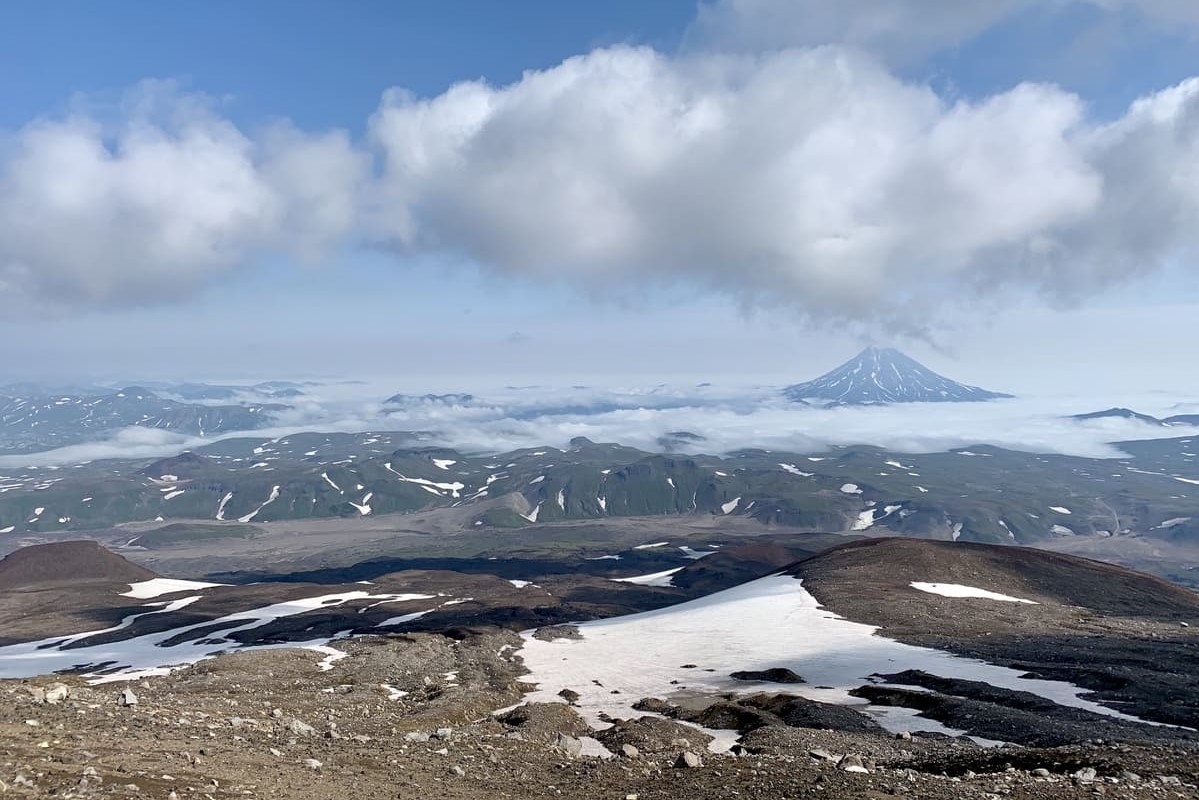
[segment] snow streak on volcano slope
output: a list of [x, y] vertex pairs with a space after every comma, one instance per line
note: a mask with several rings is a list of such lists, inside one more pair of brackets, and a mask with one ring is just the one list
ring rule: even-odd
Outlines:
[[[944, 730], [939, 724], [909, 715], [895, 716], [890, 709], [867, 706], [847, 691], [880, 680], [871, 676], [918, 669], [942, 677], [981, 681], [998, 687], [1034, 693], [1057, 703], [1129, 721], [1143, 721], [1079, 697], [1087, 691], [1065, 682], [1023, 678], [1022, 672], [932, 649], [911, 646], [875, 635], [876, 627], [848, 621], [820, 607], [798, 578], [773, 575], [699, 599], [660, 610], [580, 624], [581, 639], [538, 640], [526, 631], [522, 657], [538, 690], [526, 696], [526, 702], [558, 702], [558, 692], [569, 688], [580, 694], [578, 705], [589, 723], [601, 727], [600, 714], [616, 717], [638, 716], [630, 706], [642, 697], [667, 698], [678, 691], [713, 693], [787, 692], [824, 702], [860, 706], [886, 727], [898, 730]], [[729, 678], [731, 672], [787, 667], [808, 681], [804, 685], [743, 682]]]
[[[117, 625], [106, 629], [0, 647], [0, 678], [22, 678], [70, 670], [84, 670], [84, 677], [94, 683], [135, 679], [167, 673], [173, 669], [237, 650], [285, 648], [307, 648], [330, 654], [328, 637], [304, 642], [287, 642], [264, 645], [245, 645], [231, 638], [234, 634], [264, 626], [276, 619], [360, 601], [372, 601], [376, 604], [435, 599], [429, 594], [372, 594], [362, 590], [285, 601], [181, 627], [120, 640], [89, 645], [88, 639], [130, 627], [138, 618], [154, 614], [175, 612], [201, 599], [201, 594], [170, 601], [145, 604], [153, 610], [128, 616]], [[181, 637], [186, 640], [170, 645], [166, 643]], [[188, 639], [186, 635], [194, 632], [194, 638]]]

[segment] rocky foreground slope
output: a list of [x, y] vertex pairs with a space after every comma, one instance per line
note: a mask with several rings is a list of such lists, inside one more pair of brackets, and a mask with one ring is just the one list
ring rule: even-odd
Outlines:
[[[901, 540], [838, 547], [763, 578], [661, 609], [679, 589], [584, 577], [583, 584], [416, 571], [383, 576], [365, 585], [264, 584], [222, 587], [155, 578], [97, 547], [95, 575], [78, 588], [91, 609], [57, 610], [61, 630], [53, 642], [0, 645], [0, 675], [34, 676], [52, 666], [67, 673], [0, 680], [0, 793], [13, 796], [165, 798], [684, 797], [990, 798], [1195, 797], [1199, 774], [1194, 673], [1198, 601], [1193, 593], [1124, 569], [1032, 550]], [[49, 562], [85, 559], [91, 544], [38, 548], [6, 561], [0, 611], [67, 602], [70, 586]], [[704, 584], [746, 565], [750, 576], [785, 558], [786, 552], [756, 547], [678, 572]], [[619, 602], [645, 602], [655, 610], [575, 625], [563, 624], [571, 613], [613, 614]], [[630, 593], [617, 602], [603, 592], [604, 581]]]
[[87, 687], [75, 679], [0, 682], [0, 790], [7, 796], [99, 798], [397, 798], [786, 798], [1090, 798], [1099, 795], [1133, 798], [1193, 797], [1199, 773], [1193, 745], [1083, 743], [1053, 748], [986, 748], [962, 739], [829, 730], [770, 720], [744, 735], [733, 753], [709, 752], [710, 733], [654, 714], [636, 714], [603, 732], [591, 732], [565, 701], [494, 715], [491, 711], [519, 702], [524, 687], [516, 634], [460, 631], [451, 636], [417, 634], [355, 640], [344, 648], [349, 654], [322, 671], [319, 656], [292, 649], [224, 656], [184, 671], [132, 685]]

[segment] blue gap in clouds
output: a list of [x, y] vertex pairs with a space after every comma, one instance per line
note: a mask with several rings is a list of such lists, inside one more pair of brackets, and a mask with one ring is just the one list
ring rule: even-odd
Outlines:
[[1083, 97], [1093, 118], [1102, 121], [1119, 118], [1133, 100], [1199, 74], [1199, 31], [1170, 28], [1146, 19], [1134, 9], [1106, 13], [1085, 2], [1061, 6], [1035, 5], [1004, 20], [963, 45], [933, 56], [927, 62], [905, 71], [905, 77], [929, 83], [947, 100], [977, 101], [1025, 82], [1052, 83]]
[[454, 82], [483, 78], [498, 85], [517, 80], [525, 69], [544, 69], [595, 47], [623, 42], [673, 50], [695, 11], [695, 0], [606, 0], [599, 2], [452, 0], [421, 2], [302, 0], [211, 0], [183, 3], [136, 0], [104, 4], [83, 0], [61, 0], [51, 3], [9, 3], [0, 8], [0, 130], [15, 128], [36, 117], [60, 111], [75, 93], [115, 95], [147, 78], [178, 79], [185, 89], [235, 100], [226, 110], [239, 125], [254, 125], [273, 118], [289, 118], [305, 129], [345, 127], [360, 135], [384, 88], [401, 86], [421, 96], [437, 95]]

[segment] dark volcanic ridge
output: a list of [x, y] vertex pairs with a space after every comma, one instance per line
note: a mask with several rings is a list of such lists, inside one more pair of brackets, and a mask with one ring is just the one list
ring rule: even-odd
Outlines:
[[[803, 579], [804, 585], [823, 606], [851, 620], [880, 627], [879, 634], [912, 645], [930, 647], [1020, 670], [1042, 679], [1063, 680], [1090, 690], [1094, 700], [1151, 721], [1199, 729], [1199, 678], [1192, 666], [1199, 661], [1199, 594], [1152, 576], [1102, 562], [1020, 547], [890, 538], [853, 542], [791, 566], [788, 573]], [[947, 596], [964, 587], [1008, 596], [1009, 601], [973, 596]], [[914, 694], [905, 701], [912, 707], [931, 713]], [[974, 714], [956, 704], [957, 713]]]
[[158, 577], [155, 572], [133, 563], [92, 541], [70, 541], [29, 546], [10, 553], [0, 561], [0, 592], [47, 584], [95, 582], [122, 583], [134, 583]]
[[832, 405], [870, 405], [915, 402], [955, 402], [978, 401], [1010, 397], [1009, 395], [959, 383], [936, 373], [896, 349], [868, 347], [852, 359], [833, 370], [813, 380], [788, 386], [783, 391], [784, 397], [796, 402], [823, 400]]

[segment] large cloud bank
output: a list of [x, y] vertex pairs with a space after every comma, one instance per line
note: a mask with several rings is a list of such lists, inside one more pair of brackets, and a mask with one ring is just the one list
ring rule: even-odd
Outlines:
[[[893, 72], [885, 58], [893, 29], [891, 3], [865, 3], [874, 13], [823, 18], [812, 5], [728, 0], [707, 11], [761, 21], [792, 7], [809, 6], [811, 37], [752, 52], [715, 43], [675, 55], [624, 46], [593, 50], [503, 87], [468, 81], [431, 98], [388, 89], [360, 141], [341, 131], [305, 132], [283, 124], [259, 131], [240, 130], [207, 101], [155, 83], [136, 89], [116, 116], [87, 110], [34, 121], [0, 138], [0, 290], [15, 307], [134, 304], [181, 296], [261, 257], [283, 252], [314, 260], [348, 246], [380, 246], [395, 252], [397, 265], [413, 255], [447, 254], [504, 272], [551, 278], [602, 291], [628, 284], [681, 283], [723, 291], [748, 304], [788, 307], [817, 320], [880, 323], [909, 332], [923, 329], [949, 300], [1032, 292], [1072, 301], [1193, 254], [1199, 242], [1199, 78], [1142, 97], [1114, 122], [1090, 119], [1083, 99], [1050, 85], [1023, 84], [975, 101], [950, 100]], [[946, 14], [926, 50], [969, 36], [1021, 2]], [[1154, 8], [1160, 19], [1190, 20], [1185, 6], [1161, 0]]]

